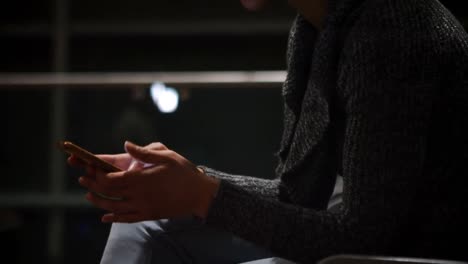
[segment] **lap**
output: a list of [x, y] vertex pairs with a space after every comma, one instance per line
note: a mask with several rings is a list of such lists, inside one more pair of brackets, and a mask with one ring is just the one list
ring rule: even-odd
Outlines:
[[129, 224], [113, 224], [108, 242], [101, 263], [115, 263], [119, 261], [123, 263], [240, 263], [259, 259], [273, 257], [269, 251], [233, 235], [230, 233], [207, 226], [197, 219], [191, 218], [186, 218], [182, 219], [177, 219], [153, 221], [148, 221]]

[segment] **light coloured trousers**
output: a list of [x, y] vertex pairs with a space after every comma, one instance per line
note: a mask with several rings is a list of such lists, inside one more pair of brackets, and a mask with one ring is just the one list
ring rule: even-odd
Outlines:
[[158, 263], [165, 264], [184, 264], [188, 263], [199, 264], [207, 264], [211, 263], [220, 264], [228, 264], [255, 261], [255, 263], [292, 263], [272, 256], [269, 251], [237, 237], [229, 233], [206, 226], [200, 220], [192, 218], [168, 220], [149, 221], [127, 224], [116, 223], [112, 225], [108, 241], [101, 260], [101, 264], [154, 264]]

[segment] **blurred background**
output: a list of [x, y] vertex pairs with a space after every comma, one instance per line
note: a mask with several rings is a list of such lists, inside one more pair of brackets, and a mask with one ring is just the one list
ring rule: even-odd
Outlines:
[[[1, 133], [0, 229], [0, 250], [2, 259], [14, 263], [98, 263], [110, 226], [99, 222], [102, 212], [89, 206], [83, 198], [85, 192], [77, 185], [77, 177], [84, 172], [66, 167], [64, 154], [56, 149], [54, 142], [65, 139], [73, 141], [96, 153], [117, 153], [123, 151], [123, 141], [128, 139], [140, 144], [161, 141], [194, 162], [229, 172], [268, 178], [273, 177], [276, 160], [274, 154], [278, 147], [282, 126], [281, 82], [285, 75], [285, 54], [288, 30], [295, 13], [284, 1], [275, 1], [263, 11], [256, 13], [245, 12], [237, 0], [170, 1], [166, 0], [100, 0], [20, 0], [3, 2], [0, 11], [0, 108], [6, 117]], [[468, 12], [458, 0], [443, 0], [444, 4], [468, 27]]]

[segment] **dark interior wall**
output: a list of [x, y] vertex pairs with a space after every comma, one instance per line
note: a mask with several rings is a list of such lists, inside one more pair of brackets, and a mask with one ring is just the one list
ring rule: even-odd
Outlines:
[[[73, 71], [162, 71], [185, 70], [232, 70], [255, 69], [284, 69], [284, 53], [288, 27], [294, 15], [294, 11], [287, 5], [287, 1], [272, 1], [272, 5], [262, 12], [254, 13], [245, 11], [237, 0], [172, 1], [168, 0], [111, 0], [95, 1], [89, 0], [77, 1], [69, 0], [68, 12], [69, 32], [69, 53], [68, 70]], [[4, 1], [0, 10], [0, 58], [0, 72], [45, 72], [53, 70], [54, 44], [54, 17], [55, 13], [53, 0], [22, 0], [20, 1]], [[452, 0], [441, 1], [464, 22], [467, 18], [463, 6], [464, 1]]]
[[[162, 71], [185, 70], [228, 70], [251, 69], [284, 69], [284, 51], [286, 44], [287, 27], [294, 16], [293, 10], [287, 7], [286, 2], [276, 1], [267, 9], [259, 13], [246, 12], [236, 0], [222, 1], [211, 0], [197, 1], [162, 1], [142, 0], [128, 1], [116, 0], [94, 1], [69, 1], [68, 9], [69, 39], [69, 57], [68, 68], [72, 71]], [[47, 72], [53, 69], [52, 61], [54, 54], [54, 0], [26, 1], [7, 1], [0, 11], [0, 39], [2, 43], [0, 70], [4, 72], [31, 71]]]

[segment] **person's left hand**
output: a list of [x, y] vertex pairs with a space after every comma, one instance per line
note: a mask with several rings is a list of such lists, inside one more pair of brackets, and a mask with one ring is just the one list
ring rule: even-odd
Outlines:
[[[107, 173], [97, 170], [96, 177], [80, 177], [79, 181], [81, 185], [89, 189], [86, 198], [96, 206], [110, 212], [101, 217], [103, 222], [133, 222], [194, 215], [202, 218], [206, 216], [210, 205], [219, 185], [219, 180], [206, 175], [193, 164], [182, 156], [158, 143], [162, 147], [154, 148], [154, 143], [143, 148], [126, 141], [125, 146], [127, 151], [134, 159], [153, 166], [119, 172]], [[122, 201], [104, 199], [92, 193], [95, 192], [103, 193], [118, 197], [123, 197]]]

